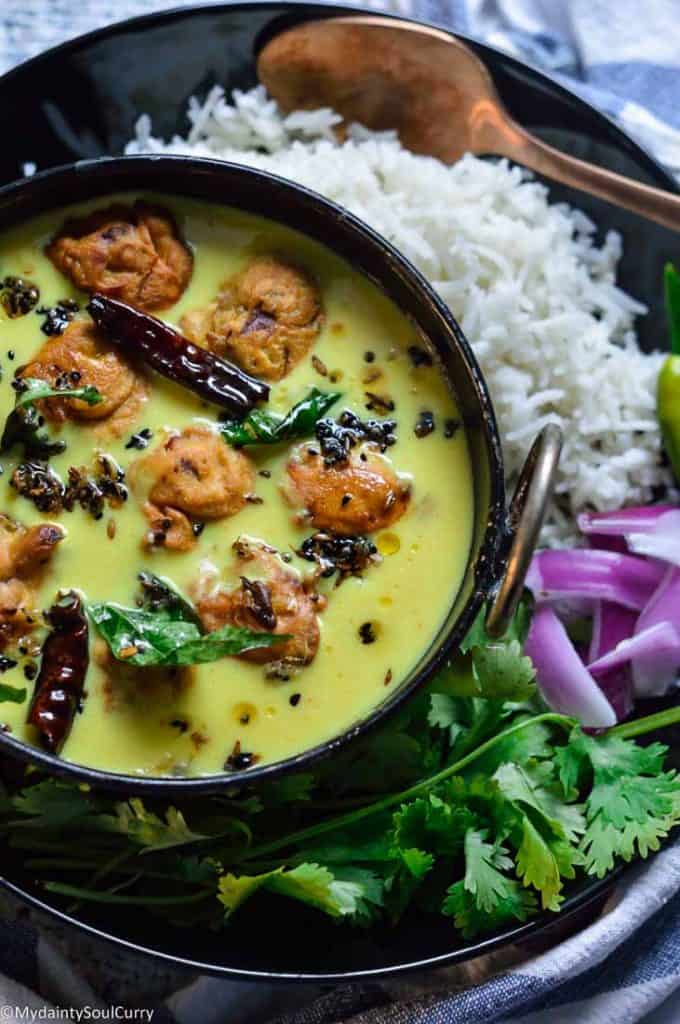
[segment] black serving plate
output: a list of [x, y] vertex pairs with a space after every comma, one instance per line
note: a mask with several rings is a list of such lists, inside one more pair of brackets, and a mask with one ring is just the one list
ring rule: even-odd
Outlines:
[[[44, 53], [0, 78], [0, 185], [20, 178], [25, 161], [43, 169], [73, 160], [120, 154], [140, 112], [151, 114], [155, 133], [165, 137], [186, 130], [185, 109], [191, 94], [204, 94], [213, 83], [246, 89], [256, 84], [255, 56], [263, 42], [283, 28], [305, 20], [349, 13], [357, 8], [290, 2], [248, 2], [184, 8], [137, 18], [89, 34]], [[480, 941], [464, 942], [444, 918], [408, 915], [398, 927], [355, 932], [328, 922], [321, 914], [282, 901], [260, 911], [255, 903], [234, 927], [217, 935], [198, 930], [175, 929], [155, 920], [147, 911], [82, 906], [76, 919], [61, 912], [22, 867], [20, 853], [2, 850], [3, 886], [28, 903], [103, 939], [205, 972], [243, 978], [334, 981], [373, 977], [469, 959], [514, 942], [534, 953], [584, 924], [596, 911], [612, 885], [628, 869], [622, 868], [607, 878], [573, 888], [559, 916], [545, 916]], [[677, 192], [676, 184], [653, 159], [604, 116], [541, 73], [489, 47], [467, 39], [486, 64], [507, 107], [520, 123], [561, 149], [644, 182]], [[594, 218], [601, 233], [614, 229], [623, 234], [625, 254], [620, 266], [621, 286], [649, 305], [651, 312], [639, 324], [639, 334], [644, 348], [658, 347], [666, 337], [661, 284], [663, 262], [677, 256], [678, 240], [671, 232], [603, 202], [561, 186], [551, 185], [551, 199], [572, 202]], [[680, 765], [680, 732], [678, 728], [660, 736], [676, 750], [676, 766]], [[11, 761], [0, 767], [10, 777], [18, 771]]]

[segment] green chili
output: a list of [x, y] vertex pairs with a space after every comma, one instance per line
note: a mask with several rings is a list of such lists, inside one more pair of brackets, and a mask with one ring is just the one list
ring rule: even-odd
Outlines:
[[657, 391], [657, 412], [667, 453], [676, 478], [680, 481], [680, 275], [671, 263], [667, 263], [664, 269], [664, 280], [665, 302], [671, 340], [671, 353], [664, 362], [659, 375]]

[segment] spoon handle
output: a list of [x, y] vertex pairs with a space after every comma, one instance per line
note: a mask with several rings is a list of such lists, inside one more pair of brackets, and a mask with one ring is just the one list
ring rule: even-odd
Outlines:
[[647, 218], [675, 231], [680, 231], [680, 196], [636, 181], [564, 153], [526, 132], [516, 123], [506, 125], [499, 131], [496, 146], [491, 150], [509, 158], [546, 177], [588, 193]]

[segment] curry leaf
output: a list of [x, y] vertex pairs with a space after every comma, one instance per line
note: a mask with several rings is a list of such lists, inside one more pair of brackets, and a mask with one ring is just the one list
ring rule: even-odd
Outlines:
[[7, 684], [0, 683], [0, 703], [9, 702], [20, 704], [25, 701], [27, 694], [26, 688], [17, 688]]
[[328, 393], [312, 388], [307, 396], [291, 408], [284, 417], [255, 408], [243, 420], [230, 420], [220, 425], [220, 431], [223, 437], [229, 444], [239, 447], [260, 444], [274, 444], [283, 441], [305, 437], [313, 434], [317, 422], [341, 397], [340, 393], [332, 392]]
[[228, 625], [211, 633], [202, 634], [197, 625], [182, 618], [171, 618], [169, 611], [151, 612], [144, 609], [128, 608], [112, 603], [93, 603], [88, 606], [88, 613], [94, 625], [105, 640], [115, 658], [135, 667], [162, 666], [185, 666], [209, 662], [250, 650], [269, 647], [287, 639], [287, 635], [276, 635]]
[[15, 401], [15, 409], [25, 406], [36, 401], [52, 398], [68, 398], [79, 399], [91, 406], [101, 403], [103, 399], [98, 389], [92, 385], [88, 385], [78, 388], [56, 387], [43, 380], [35, 378], [18, 378], [17, 382], [22, 386], [17, 391]]
[[0, 442], [0, 450], [7, 451], [16, 444], [23, 445], [25, 452], [37, 458], [46, 458], [64, 451], [66, 446], [64, 441], [51, 441], [46, 432], [40, 432], [41, 425], [41, 417], [35, 403], [41, 400], [58, 397], [79, 399], [91, 406], [102, 402], [102, 397], [97, 388], [90, 385], [78, 388], [57, 388], [45, 381], [33, 378], [19, 378], [16, 382], [15, 407], [7, 418]]

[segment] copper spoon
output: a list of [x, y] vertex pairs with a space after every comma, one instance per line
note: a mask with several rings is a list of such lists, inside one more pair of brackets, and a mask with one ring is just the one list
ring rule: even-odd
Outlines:
[[353, 16], [306, 22], [282, 33], [266, 43], [258, 58], [259, 78], [284, 111], [331, 106], [348, 122], [358, 122], [374, 130], [395, 129], [406, 148], [452, 164], [466, 152], [504, 156], [551, 179], [589, 193], [676, 230], [680, 230], [680, 196], [648, 186], [563, 153], [527, 132], [505, 110], [486, 67], [468, 47], [444, 31], [400, 20], [371, 16]]

